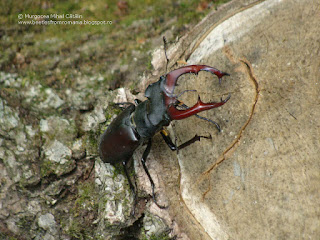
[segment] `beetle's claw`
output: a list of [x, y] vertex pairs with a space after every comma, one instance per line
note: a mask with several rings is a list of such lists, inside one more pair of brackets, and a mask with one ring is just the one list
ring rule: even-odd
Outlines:
[[[210, 72], [218, 77], [220, 85], [223, 76], [230, 76], [230, 74], [221, 71], [212, 67], [204, 65], [189, 65], [191, 66], [186, 66], [175, 70], [167, 74], [164, 79], [165, 81], [163, 87], [164, 92], [165, 104], [167, 107], [168, 114], [171, 120], [178, 120], [183, 119], [189, 117], [193, 115], [197, 115], [197, 113], [221, 106], [227, 102], [231, 98], [230, 94], [224, 101], [221, 97], [221, 102], [212, 102], [206, 103], [202, 102], [200, 96], [198, 96], [198, 100], [196, 104], [191, 107], [186, 109], [180, 110], [176, 108], [177, 104], [177, 97], [174, 93], [174, 89], [177, 84], [177, 81], [180, 76], [186, 73], [191, 73], [198, 74], [199, 71], [206, 71]], [[220, 130], [220, 126], [214, 122], [219, 132]], [[187, 90], [182, 92], [182, 94], [187, 91]]]
[[224, 100], [223, 101], [221, 96], [221, 99], [219, 100], [222, 100], [220, 101], [225, 103], [231, 98], [231, 94], [229, 94], [227, 98]]
[[154, 193], [152, 197], [153, 198], [153, 202], [161, 209], [166, 209], [167, 207], [168, 206], [160, 205], [157, 201]]
[[161, 205], [159, 204], [155, 201], [154, 203], [161, 209], [167, 209], [167, 206]]
[[167, 107], [169, 116], [173, 120], [178, 120], [183, 119], [196, 114], [202, 111], [204, 111], [221, 106], [229, 100], [230, 96], [218, 103], [213, 102], [209, 103], [203, 103], [200, 98], [200, 95], [198, 98], [198, 102], [192, 107], [184, 110], [180, 110], [176, 109], [175, 105], [178, 98], [174, 95], [174, 89], [177, 84], [177, 81], [180, 76], [186, 73], [191, 73], [198, 74], [199, 71], [206, 71], [210, 72], [218, 77], [220, 83], [223, 76], [229, 76], [229, 74], [221, 71], [212, 67], [204, 65], [190, 65], [174, 70], [166, 75], [165, 80], [164, 86], [164, 91], [165, 103]]
[[221, 71], [215, 68], [205, 65], [188, 65], [190, 66], [185, 66], [178, 69], [172, 71], [165, 76], [165, 84], [164, 86], [167, 93], [171, 93], [171, 95], [174, 91], [175, 86], [177, 85], [177, 81], [180, 76], [187, 73], [191, 73], [198, 74], [199, 71], [206, 71], [210, 72], [218, 77], [220, 83], [223, 76], [229, 76], [229, 74]]
[[210, 109], [219, 107], [225, 104], [230, 98], [230, 96], [226, 98], [226, 99], [219, 102], [212, 102], [206, 103], [202, 102], [200, 96], [198, 96], [198, 100], [196, 104], [193, 106], [185, 110], [180, 110], [176, 108], [174, 104], [171, 104], [168, 108], [168, 112], [172, 120], [180, 120], [189, 117], [198, 113], [202, 111], [205, 111]]
[[[225, 72], [222, 72], [223, 76], [229, 76], [231, 75]], [[219, 77], [219, 86], [221, 84], [222, 78], [223, 77]]]

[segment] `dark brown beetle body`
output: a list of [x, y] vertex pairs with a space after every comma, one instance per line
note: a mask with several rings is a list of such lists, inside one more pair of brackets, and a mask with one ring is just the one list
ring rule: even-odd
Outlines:
[[140, 137], [137, 133], [135, 129], [131, 127], [130, 117], [132, 112], [136, 109], [134, 105], [130, 105], [130, 106], [120, 113], [116, 119], [112, 122], [104, 133], [101, 137], [99, 148], [99, 153], [103, 161], [113, 164], [124, 161], [128, 161], [131, 157], [136, 148], [140, 145]]
[[[148, 143], [147, 147], [141, 159], [143, 167], [147, 174], [151, 183], [153, 194], [153, 198], [156, 204], [160, 207], [155, 200], [154, 189], [154, 183], [146, 167], [145, 162], [151, 148], [151, 139], [159, 130], [165, 141], [172, 150], [177, 150], [189, 145], [194, 142], [200, 140], [201, 136], [196, 136], [185, 143], [178, 147], [172, 142], [168, 135], [164, 133], [163, 127], [169, 125], [172, 120], [178, 120], [186, 118], [195, 114], [199, 118], [207, 120], [215, 124], [220, 131], [219, 125], [211, 120], [198, 116], [197, 113], [221, 106], [229, 100], [230, 96], [220, 102], [203, 103], [199, 98], [197, 103], [190, 108], [179, 101], [174, 93], [174, 89], [178, 79], [182, 74], [189, 73], [193, 73], [197, 74], [200, 71], [208, 71], [218, 76], [220, 82], [222, 77], [229, 74], [220, 71], [214, 68], [204, 65], [190, 65], [174, 70], [166, 75], [160, 77], [159, 81], [149, 85], [145, 92], [146, 100], [135, 105], [131, 103], [122, 113], [117, 116], [100, 138], [99, 149], [100, 156], [103, 161], [113, 164], [122, 163], [124, 167], [131, 188], [134, 189], [126, 169], [126, 164], [130, 159], [137, 147], [144, 143]], [[176, 109], [177, 105], [181, 106], [185, 109]]]

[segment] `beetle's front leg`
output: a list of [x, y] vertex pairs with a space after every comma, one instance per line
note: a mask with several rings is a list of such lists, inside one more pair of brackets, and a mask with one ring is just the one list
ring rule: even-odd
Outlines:
[[160, 132], [164, 140], [169, 147], [172, 151], [178, 151], [192, 144], [197, 141], [200, 141], [201, 138], [212, 139], [212, 137], [210, 136], [202, 136], [196, 135], [192, 138], [182, 144], [178, 146], [174, 143], [173, 142], [169, 135], [169, 133], [164, 129], [163, 128]]
[[157, 201], [155, 197], [155, 190], [154, 192], [155, 185], [151, 176], [147, 168], [145, 163], [148, 156], [150, 152], [152, 144], [152, 140], [150, 139], [148, 142], [147, 146], [142, 156], [141, 161], [143, 167], [149, 179], [151, 185], [152, 191], [152, 197], [154, 202], [158, 207], [162, 209], [167, 207], [161, 205], [157, 203]]
[[[221, 130], [220, 125], [216, 122], [212, 120], [205, 117], [203, 117], [197, 114], [195, 114], [193, 115], [202, 120], [203, 120], [207, 121], [215, 125], [218, 131], [220, 132]], [[190, 108], [185, 104], [182, 102], [178, 100], [177, 99], [178, 105], [179, 106], [180, 106], [185, 109], [186, 109]]]
[[114, 105], [119, 107], [122, 108], [126, 108], [121, 106], [121, 105], [136, 106], [143, 101], [140, 101], [142, 100], [136, 99], [134, 101], [135, 103], [128, 102], [124, 102], [114, 103]]

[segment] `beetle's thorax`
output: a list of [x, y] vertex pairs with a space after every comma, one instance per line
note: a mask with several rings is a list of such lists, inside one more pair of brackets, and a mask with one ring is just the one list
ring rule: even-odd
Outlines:
[[163, 89], [164, 79], [160, 77], [160, 80], [154, 83], [149, 85], [145, 92], [145, 95], [148, 99], [137, 106], [133, 116], [133, 120], [137, 131], [141, 137], [145, 138], [149, 138], [151, 137], [164, 126], [168, 126], [171, 120], [167, 113], [167, 108], [165, 104], [163, 93]]

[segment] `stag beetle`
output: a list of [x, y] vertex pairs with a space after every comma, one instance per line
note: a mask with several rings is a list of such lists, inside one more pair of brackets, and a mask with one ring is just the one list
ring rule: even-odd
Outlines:
[[[149, 85], [145, 91], [146, 101], [135, 100], [135, 104], [131, 103], [126, 103], [130, 105], [116, 117], [101, 136], [99, 144], [99, 152], [100, 156], [103, 161], [111, 164], [122, 163], [127, 178], [131, 189], [137, 197], [134, 188], [127, 171], [127, 164], [136, 149], [142, 144], [147, 143], [147, 146], [141, 158], [142, 165], [149, 179], [152, 189], [152, 198], [158, 207], [163, 208], [165, 207], [158, 204], [155, 197], [154, 187], [154, 183], [150, 175], [145, 163], [151, 148], [152, 138], [159, 130], [163, 138], [171, 150], [178, 150], [183, 148], [202, 138], [211, 138], [209, 137], [195, 135], [192, 139], [179, 146], [175, 145], [163, 127], [168, 126], [172, 120], [180, 120], [194, 115], [200, 118], [214, 123], [220, 132], [220, 126], [213, 121], [197, 115], [197, 113], [221, 106], [229, 100], [230, 94], [226, 99], [219, 102], [213, 102], [205, 103], [201, 101], [199, 96], [198, 101], [194, 106], [189, 107], [177, 99], [178, 95], [173, 94], [178, 78], [183, 74], [188, 73], [192, 73], [196, 74], [200, 71], [206, 71], [210, 72], [218, 77], [220, 83], [223, 76], [229, 76], [229, 74], [218, 70], [212, 67], [204, 65], [188, 65], [180, 68], [160, 77], [160, 80]], [[183, 93], [189, 90], [184, 90]]]

